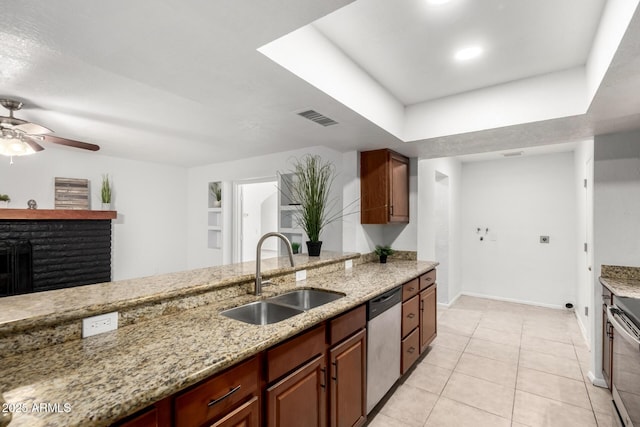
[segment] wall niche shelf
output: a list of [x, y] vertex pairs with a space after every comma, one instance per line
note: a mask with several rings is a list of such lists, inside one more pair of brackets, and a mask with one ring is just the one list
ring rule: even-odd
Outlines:
[[[278, 231], [284, 235], [292, 243], [299, 243], [300, 247], [297, 253], [302, 253], [306, 252], [306, 245], [303, 244], [308, 240], [304, 232], [296, 222], [295, 216], [298, 206], [292, 200], [289, 190], [289, 185], [295, 178], [295, 174], [280, 174], [278, 188], [282, 189], [278, 193], [279, 197], [278, 204]], [[279, 241], [279, 255], [284, 256], [287, 252], [284, 242]]]
[[223, 218], [222, 205], [222, 181], [208, 182], [207, 227], [207, 247], [211, 249], [222, 249]]

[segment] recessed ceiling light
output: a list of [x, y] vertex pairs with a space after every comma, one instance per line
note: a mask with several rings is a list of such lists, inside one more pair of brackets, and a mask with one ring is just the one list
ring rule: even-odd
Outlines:
[[429, 4], [434, 5], [439, 5], [444, 4], [449, 2], [451, 0], [427, 0]]
[[454, 56], [456, 60], [461, 61], [466, 61], [475, 58], [479, 56], [483, 53], [483, 49], [479, 46], [471, 46], [464, 48], [457, 51]]

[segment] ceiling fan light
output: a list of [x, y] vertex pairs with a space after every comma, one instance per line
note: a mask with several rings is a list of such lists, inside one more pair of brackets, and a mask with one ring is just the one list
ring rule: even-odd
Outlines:
[[4, 134], [0, 139], [0, 155], [9, 156], [21, 156], [33, 154], [36, 152], [28, 144], [21, 140], [9, 137], [8, 139]]

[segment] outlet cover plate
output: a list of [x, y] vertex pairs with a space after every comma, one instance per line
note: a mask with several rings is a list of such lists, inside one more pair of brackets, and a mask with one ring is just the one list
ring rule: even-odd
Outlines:
[[299, 281], [306, 280], [307, 274], [306, 270], [307, 269], [303, 270], [296, 271], [296, 281]]
[[546, 244], [550, 243], [550, 237], [548, 236], [540, 236], [540, 243], [542, 243]]
[[346, 260], [345, 263], [345, 269], [351, 269], [353, 266], [353, 261], [351, 260]]
[[95, 335], [115, 330], [118, 328], [118, 312], [112, 312], [96, 316], [86, 318], [82, 320], [82, 337], [84, 338]]

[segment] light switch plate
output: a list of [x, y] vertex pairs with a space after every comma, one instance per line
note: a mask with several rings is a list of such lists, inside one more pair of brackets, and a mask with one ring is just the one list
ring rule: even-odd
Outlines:
[[101, 315], [86, 318], [82, 320], [82, 337], [84, 338], [118, 329], [118, 312], [112, 312]]
[[353, 261], [351, 260], [346, 260], [345, 263], [345, 269], [351, 269], [353, 266]]
[[300, 271], [296, 271], [296, 281], [299, 281], [306, 280], [307, 274], [306, 270], [298, 270]]

